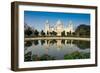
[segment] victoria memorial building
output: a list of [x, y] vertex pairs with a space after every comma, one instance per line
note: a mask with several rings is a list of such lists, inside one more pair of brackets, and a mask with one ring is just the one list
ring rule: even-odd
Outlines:
[[47, 32], [52, 32], [53, 31], [57, 32], [57, 36], [61, 36], [61, 32], [65, 31], [66, 32], [65, 35], [67, 35], [67, 32], [73, 33], [75, 30], [74, 31], [74, 26], [71, 20], [70, 22], [69, 20], [68, 25], [67, 23], [65, 27], [63, 23], [61, 20], [59, 20], [52, 26], [50, 26], [50, 24], [48, 20], [46, 20], [44, 30], [47, 35]]

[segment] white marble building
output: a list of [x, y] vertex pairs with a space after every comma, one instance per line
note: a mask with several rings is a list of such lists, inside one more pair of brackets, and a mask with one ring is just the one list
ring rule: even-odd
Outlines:
[[69, 32], [73, 33], [74, 31], [74, 27], [71, 20], [70, 22], [69, 20], [68, 26], [67, 23], [65, 27], [62, 21], [61, 23], [61, 20], [59, 20], [53, 25], [55, 26], [50, 26], [48, 19], [45, 23], [45, 25], [44, 30], [47, 35], [47, 32], [52, 32], [53, 31], [57, 32], [57, 36], [61, 36], [61, 32], [65, 31], [66, 33], [65, 34], [66, 36], [68, 31]]

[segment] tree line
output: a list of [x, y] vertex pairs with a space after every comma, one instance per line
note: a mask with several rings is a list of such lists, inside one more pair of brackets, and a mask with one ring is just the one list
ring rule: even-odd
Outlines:
[[[62, 31], [61, 34], [61, 36], [72, 37], [90, 37], [90, 25], [89, 25], [82, 24], [78, 26], [75, 30], [75, 32], [70, 32], [72, 31], [68, 32]], [[29, 27], [28, 28], [24, 30], [24, 33], [25, 37], [31, 37], [44, 36], [42, 37], [49, 36], [57, 36], [57, 32], [54, 31], [50, 32], [46, 31], [48, 32], [46, 34], [42, 29], [40, 32], [36, 29], [31, 29], [33, 28]], [[67, 34], [67, 35], [66, 36], [66, 34]]]

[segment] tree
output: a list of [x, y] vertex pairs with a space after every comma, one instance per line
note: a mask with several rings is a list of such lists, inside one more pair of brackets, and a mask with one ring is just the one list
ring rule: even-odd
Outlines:
[[55, 36], [57, 35], [57, 32], [53, 31], [52, 30], [52, 35]]
[[72, 36], [74, 37], [76, 35], [75, 32], [72, 32]]
[[25, 35], [25, 36], [29, 36], [33, 33], [32, 32], [31, 28], [28, 28], [28, 29], [24, 31]]
[[52, 36], [52, 32], [50, 32], [50, 36]]
[[57, 32], [53, 31], [51, 32], [50, 33], [51, 36], [56, 36], [57, 34]]
[[61, 31], [61, 36], [65, 36], [65, 31], [63, 31], [62, 33]]
[[39, 41], [37, 40], [35, 40], [33, 41], [34, 45], [38, 45], [39, 43]]
[[38, 36], [39, 34], [39, 33], [36, 29], [34, 32], [34, 36]]
[[76, 36], [83, 37], [90, 37], [90, 25], [80, 24], [82, 25], [79, 25], [75, 31]]
[[34, 35], [34, 28], [29, 26], [28, 24], [24, 23], [24, 31], [25, 37], [29, 37], [33, 35]]
[[45, 33], [42, 29], [41, 34], [41, 36], [45, 36]]
[[72, 34], [70, 30], [68, 33], [67, 31], [67, 35], [68, 37], [72, 36]]
[[47, 30], [47, 35], [49, 35], [49, 32]]

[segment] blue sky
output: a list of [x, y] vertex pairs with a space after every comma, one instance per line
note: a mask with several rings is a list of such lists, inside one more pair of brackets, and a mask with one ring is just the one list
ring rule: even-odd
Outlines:
[[60, 19], [63, 23], [65, 27], [68, 25], [69, 21], [73, 21], [72, 22], [74, 25], [76, 27], [81, 24], [91, 25], [90, 24], [90, 14], [83, 14], [79, 13], [81, 14], [77, 13], [67, 13], [53, 12], [47, 12], [33, 11], [24, 11], [24, 22], [27, 24], [32, 26], [40, 31], [40, 30], [44, 29], [44, 27], [46, 20], [49, 20], [50, 26], [52, 26], [56, 24], [57, 20], [59, 20]]

